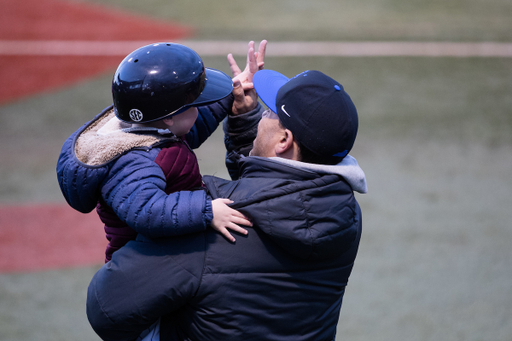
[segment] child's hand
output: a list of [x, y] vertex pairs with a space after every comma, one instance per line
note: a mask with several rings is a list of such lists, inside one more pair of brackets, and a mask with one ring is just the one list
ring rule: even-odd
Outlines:
[[264, 68], [264, 61], [266, 50], [267, 40], [262, 40], [259, 46], [258, 52], [255, 52], [254, 41], [249, 42], [248, 49], [246, 67], [243, 72], [239, 68], [232, 54], [228, 54], [228, 60], [234, 78], [233, 79], [234, 89], [233, 87], [234, 102], [232, 108], [232, 113], [235, 115], [246, 113], [256, 108], [258, 101], [258, 97], [253, 85], [253, 77], [256, 72]]
[[228, 228], [233, 231], [240, 233], [247, 236], [248, 231], [245, 229], [237, 225], [239, 224], [248, 226], [252, 226], [252, 223], [241, 213], [231, 208], [227, 205], [233, 202], [232, 200], [219, 198], [212, 201], [213, 219], [211, 225], [215, 230], [219, 232], [231, 242], [235, 242], [235, 238], [229, 233]]

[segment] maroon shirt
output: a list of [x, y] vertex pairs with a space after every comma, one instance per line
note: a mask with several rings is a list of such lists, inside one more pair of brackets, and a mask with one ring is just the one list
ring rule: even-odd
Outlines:
[[[173, 142], [169, 145], [163, 148], [157, 156], [155, 161], [161, 168], [166, 178], [167, 184], [165, 190], [167, 194], [178, 191], [191, 190], [202, 186], [202, 180], [196, 156], [188, 146], [184, 140], [177, 142]], [[105, 262], [110, 261], [112, 254], [126, 244], [129, 240], [135, 240], [137, 232], [120, 220], [111, 208], [102, 201], [97, 204], [97, 212], [101, 220], [105, 225], [104, 227], [109, 244], [107, 245]]]

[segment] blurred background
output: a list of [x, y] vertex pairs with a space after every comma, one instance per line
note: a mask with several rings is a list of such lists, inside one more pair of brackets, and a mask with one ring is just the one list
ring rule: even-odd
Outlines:
[[[30, 220], [34, 228], [51, 235], [58, 217], [33, 213], [42, 207], [67, 209], [56, 180], [55, 165], [64, 139], [111, 103], [110, 86], [112, 75], [123, 56], [94, 54], [88, 55], [37, 54], [31, 42], [66, 41], [208, 41], [243, 42], [269, 40], [266, 67], [291, 76], [308, 69], [320, 70], [341, 82], [357, 106], [360, 119], [359, 135], [352, 153], [367, 175], [369, 194], [357, 195], [363, 211], [363, 239], [343, 304], [336, 340], [512, 340], [512, 145], [512, 54], [486, 57], [472, 55], [448, 56], [272, 56], [273, 47], [283, 42], [375, 42], [512, 43], [512, 2], [508, 0], [345, 0], [260, 0], [175, 1], [153, 0], [49, 0], [33, 1], [0, 0], [0, 79], [5, 80], [0, 88], [0, 246], [3, 263], [14, 264], [19, 253], [8, 251], [11, 242], [29, 251], [41, 238], [28, 238], [19, 223], [21, 215]], [[97, 340], [85, 317], [85, 295], [90, 278], [102, 263], [102, 227], [94, 216], [86, 215], [100, 237], [98, 254], [82, 264], [47, 265], [36, 268], [6, 266], [0, 273], [0, 341], [47, 340]], [[226, 177], [221, 129], [197, 151], [202, 173]], [[202, 56], [206, 66], [230, 73], [225, 55], [206, 53]], [[245, 65], [244, 55], [235, 56], [241, 66]], [[60, 237], [51, 237], [58, 246]]]

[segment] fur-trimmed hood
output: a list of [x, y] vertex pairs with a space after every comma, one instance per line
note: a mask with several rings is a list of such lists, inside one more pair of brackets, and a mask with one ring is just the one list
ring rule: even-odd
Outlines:
[[108, 163], [130, 150], [144, 148], [148, 148], [177, 138], [167, 130], [163, 130], [155, 128], [135, 127], [121, 121], [116, 117], [112, 109], [102, 114], [98, 115], [85, 129], [78, 134], [74, 146], [74, 153], [79, 161], [89, 166], [100, 166]]
[[154, 128], [133, 128], [122, 122], [115, 117], [112, 107], [108, 107], [99, 114], [92, 120], [73, 133], [65, 142], [62, 148], [57, 165], [57, 174], [61, 190], [69, 205], [80, 212], [87, 213], [95, 208], [102, 188], [103, 183], [109, 174], [111, 165], [130, 151], [141, 151], [140, 156], [152, 165], [152, 161], [160, 149], [154, 147], [173, 141], [176, 137], [167, 131], [160, 133]]

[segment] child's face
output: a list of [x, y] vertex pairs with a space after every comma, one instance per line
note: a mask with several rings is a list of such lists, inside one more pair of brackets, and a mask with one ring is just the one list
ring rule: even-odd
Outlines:
[[198, 116], [198, 110], [196, 107], [192, 107], [187, 110], [177, 115], [172, 117], [172, 123], [168, 129], [177, 136], [181, 137], [182, 136], [188, 133], [195, 123]]

